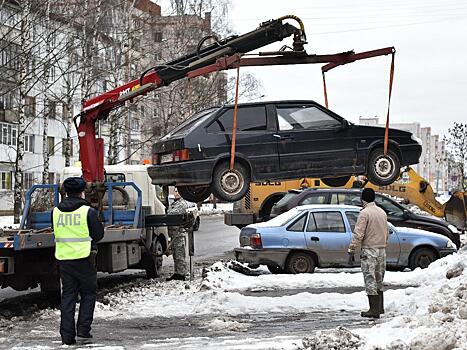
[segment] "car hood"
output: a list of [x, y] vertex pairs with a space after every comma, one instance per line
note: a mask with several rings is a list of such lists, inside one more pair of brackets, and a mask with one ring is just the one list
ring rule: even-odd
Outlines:
[[425, 222], [433, 223], [438, 225], [442, 225], [443, 226], [448, 227], [449, 224], [445, 221], [442, 219], [435, 217], [431, 215], [423, 215], [417, 214], [411, 211], [411, 219], [419, 220]]
[[[380, 135], [384, 135], [385, 131], [385, 127], [375, 126], [368, 126], [356, 125], [352, 127], [358, 128], [358, 129], [362, 135], [366, 135], [366, 134], [374, 136], [380, 134]], [[412, 133], [404, 130], [396, 129], [389, 128], [389, 133], [391, 137], [397, 136], [410, 137], [411, 137]]]
[[448, 238], [440, 234], [439, 234], [432, 232], [419, 229], [404, 227], [397, 227], [396, 229], [399, 236], [406, 236], [406, 237], [410, 236], [415, 237], [413, 236], [420, 237], [428, 237], [437, 239], [441, 239], [446, 241], [449, 239]]

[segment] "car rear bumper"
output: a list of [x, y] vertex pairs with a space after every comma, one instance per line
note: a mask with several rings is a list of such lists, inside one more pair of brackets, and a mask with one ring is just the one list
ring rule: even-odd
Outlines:
[[444, 248], [446, 249], [441, 249], [439, 250], [439, 254], [440, 258], [442, 258], [449, 255], [457, 252], [457, 250], [456, 249], [448, 248]]
[[163, 185], [205, 185], [211, 183], [213, 166], [214, 166], [214, 161], [211, 160], [207, 161], [188, 161], [177, 163], [154, 165], [148, 168], [148, 173], [152, 180], [152, 184]]
[[417, 144], [413, 144], [409, 145], [402, 145], [400, 146], [400, 150], [402, 155], [401, 164], [402, 166], [406, 166], [419, 163], [422, 151], [422, 146]]
[[243, 248], [235, 248], [234, 250], [236, 259], [237, 261], [254, 265], [269, 265], [278, 266], [284, 269], [286, 259], [290, 251], [286, 249], [274, 249], [274, 250]]

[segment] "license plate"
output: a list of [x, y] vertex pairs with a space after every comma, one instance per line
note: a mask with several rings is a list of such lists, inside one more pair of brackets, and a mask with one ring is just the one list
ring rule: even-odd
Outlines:
[[173, 160], [172, 154], [171, 153], [169, 154], [163, 154], [161, 157], [161, 163], [165, 163], [172, 162]]

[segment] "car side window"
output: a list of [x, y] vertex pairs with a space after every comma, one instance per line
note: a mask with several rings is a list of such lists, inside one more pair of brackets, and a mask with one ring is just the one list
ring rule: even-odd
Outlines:
[[316, 232], [317, 230], [317, 229], [314, 217], [313, 215], [310, 215], [307, 225], [306, 231], [309, 232]]
[[340, 212], [331, 212], [325, 211], [327, 212], [317, 212], [313, 213], [316, 225], [316, 230], [319, 232], [346, 232], [342, 216]]
[[[257, 131], [266, 130], [267, 128], [266, 110], [265, 106], [251, 106], [247, 107], [239, 107], [237, 114], [237, 131], [241, 131], [245, 132], [250, 131]], [[230, 108], [225, 110], [223, 114], [222, 114], [207, 127], [207, 133], [232, 133], [234, 116], [234, 108]]]
[[401, 218], [404, 216], [403, 209], [396, 205], [391, 201], [385, 197], [380, 195], [377, 195], [375, 199], [376, 204], [384, 210], [388, 216], [396, 217], [400, 217]]
[[276, 106], [277, 112], [279, 130], [298, 130], [318, 128], [338, 127], [342, 124], [334, 118], [318, 108], [313, 106], [296, 106], [286, 107]]
[[346, 213], [345, 213], [350, 226], [352, 232], [353, 232], [359, 215], [359, 212], [350, 211], [346, 211]]
[[287, 227], [287, 231], [302, 232], [303, 232], [307, 216], [307, 213], [305, 213], [298, 219], [289, 226]]
[[300, 205], [315, 204], [326, 204], [326, 195], [324, 194], [312, 194], [303, 199], [300, 203]]
[[350, 193], [336, 193], [332, 195], [331, 200], [331, 204], [338, 204], [351, 205], [360, 206], [362, 205], [360, 197], [360, 194]]

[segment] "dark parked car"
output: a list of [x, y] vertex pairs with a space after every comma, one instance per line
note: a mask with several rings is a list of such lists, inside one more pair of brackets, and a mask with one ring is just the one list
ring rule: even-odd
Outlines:
[[[358, 217], [360, 208], [354, 206], [340, 205], [306, 205], [294, 208], [266, 222], [249, 225], [243, 228], [240, 233], [240, 248], [235, 248], [236, 259], [254, 266], [267, 265], [270, 271], [274, 273], [312, 273], [316, 267], [350, 267], [348, 260], [347, 248], [352, 238], [352, 233]], [[437, 259], [456, 252], [456, 248], [451, 240], [438, 234], [421, 230], [409, 228], [397, 228], [389, 224], [389, 233], [386, 262], [388, 270], [402, 270], [407, 267], [413, 270], [418, 267], [425, 268], [432, 262]], [[355, 264], [360, 265], [360, 255], [357, 251]]]
[[[389, 222], [398, 227], [407, 227], [421, 229], [444, 235], [453, 241], [460, 248], [460, 239], [459, 232], [454, 226], [449, 224], [445, 221], [431, 216], [416, 214], [396, 201], [382, 194], [376, 193], [376, 203], [386, 212]], [[361, 206], [361, 189], [339, 189], [314, 189], [292, 190], [285, 194], [283, 198], [276, 203], [272, 208], [270, 216], [275, 217], [297, 206], [311, 204], [341, 204]]]
[[176, 185], [180, 194], [189, 201], [196, 202], [204, 200], [212, 193], [218, 198], [227, 201], [234, 201], [243, 197], [248, 190], [250, 181], [289, 179], [300, 177], [320, 177], [328, 185], [339, 186], [347, 182], [352, 174], [365, 174], [372, 183], [379, 185], [391, 184], [399, 175], [400, 167], [417, 163], [421, 154], [421, 142], [409, 132], [393, 129], [389, 130], [389, 149], [386, 156], [383, 151], [384, 128], [354, 125], [338, 115], [313, 101], [280, 101], [243, 104], [238, 106], [235, 166], [230, 170], [230, 160], [234, 109], [232, 105], [208, 109], [194, 115], [153, 145], [153, 165], [148, 171], [155, 185]]

